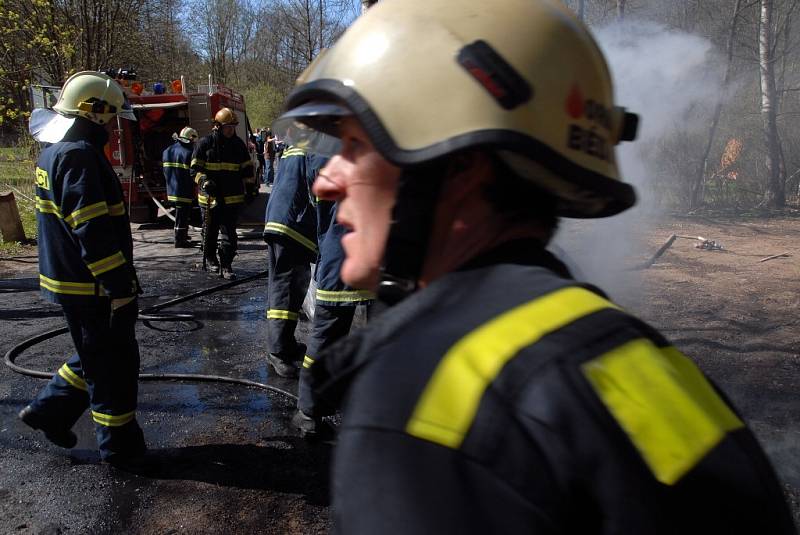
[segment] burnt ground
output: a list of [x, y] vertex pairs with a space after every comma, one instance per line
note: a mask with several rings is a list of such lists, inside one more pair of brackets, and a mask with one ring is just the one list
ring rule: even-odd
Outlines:
[[[18, 422], [15, 415], [44, 384], [41, 380], [18, 375], [0, 365], [0, 533], [326, 533], [329, 524], [328, 487], [329, 446], [304, 443], [288, 426], [294, 401], [280, 395], [234, 385], [141, 382], [138, 415], [151, 448], [160, 460], [158, 465], [137, 475], [99, 464], [90, 418], [84, 416], [76, 427], [79, 445], [70, 452], [56, 448]], [[800, 218], [738, 220], [700, 218], [670, 219], [639, 233], [644, 252], [627, 260], [633, 265], [649, 257], [672, 234], [707, 237], [724, 243], [724, 251], [695, 250], [693, 241], [679, 238], [649, 269], [635, 271], [636, 291], [613, 293], [616, 300], [657, 327], [706, 371], [727, 393], [751, 425], [773, 461], [798, 518], [800, 479], [800, 344], [798, 335], [800, 302]], [[266, 365], [265, 280], [260, 280], [178, 305], [169, 311], [193, 313], [197, 321], [138, 327], [143, 372], [216, 374], [247, 378], [295, 392], [294, 381], [273, 377]], [[58, 307], [39, 299], [34, 247], [19, 256], [0, 260], [0, 353], [29, 337], [63, 324]], [[169, 243], [170, 230], [134, 227], [137, 265], [146, 292], [139, 306], [146, 306], [222, 282], [198, 269], [197, 250], [174, 250]], [[16, 363], [41, 370], [55, 370], [72, 350], [68, 336], [61, 335], [25, 351]], [[260, 239], [242, 241], [235, 266], [241, 277], [265, 270], [265, 249]], [[758, 263], [763, 257], [785, 252], [791, 256]], [[300, 328], [302, 337], [308, 328], [304, 320]]]

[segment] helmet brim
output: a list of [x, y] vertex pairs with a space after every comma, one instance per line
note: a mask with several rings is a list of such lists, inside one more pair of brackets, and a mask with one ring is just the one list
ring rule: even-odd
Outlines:
[[338, 140], [341, 118], [354, 115], [349, 108], [332, 102], [324, 101], [309, 101], [286, 112], [273, 122], [272, 127], [273, 136], [291, 145], [301, 146], [308, 151], [321, 156], [332, 156], [339, 152], [342, 143]]

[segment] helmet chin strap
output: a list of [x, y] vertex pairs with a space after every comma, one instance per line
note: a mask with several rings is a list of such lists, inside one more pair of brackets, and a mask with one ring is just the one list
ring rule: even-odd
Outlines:
[[407, 297], [416, 290], [426, 255], [436, 207], [447, 167], [445, 162], [432, 162], [422, 166], [404, 169], [399, 182], [397, 200], [393, 210], [393, 219], [388, 238], [376, 297], [386, 306], [392, 306]]

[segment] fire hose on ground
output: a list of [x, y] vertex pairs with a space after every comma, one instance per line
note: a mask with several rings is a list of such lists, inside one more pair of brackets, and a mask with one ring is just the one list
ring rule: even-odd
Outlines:
[[[268, 271], [264, 271], [241, 279], [231, 281], [172, 299], [140, 310], [139, 320], [146, 324], [153, 321], [162, 322], [193, 321], [195, 317], [191, 314], [176, 313], [170, 314], [155, 314], [168, 307], [252, 281], [266, 277]], [[291, 400], [297, 401], [297, 396], [283, 389], [270, 385], [242, 378], [214, 375], [165, 373], [145, 373], [139, 375], [139, 381], [168, 381], [211, 382], [235, 384], [268, 391], [283, 395]], [[26, 350], [42, 342], [54, 337], [68, 332], [68, 327], [60, 327], [29, 338], [17, 344], [4, 354], [4, 363], [14, 372], [31, 377], [47, 379], [51, 379], [54, 373], [25, 368], [15, 364], [15, 360]]]

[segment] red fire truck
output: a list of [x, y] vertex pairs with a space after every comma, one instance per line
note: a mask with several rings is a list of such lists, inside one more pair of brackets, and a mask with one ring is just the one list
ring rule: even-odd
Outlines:
[[[223, 85], [210, 83], [199, 87], [196, 92], [188, 92], [182, 80], [176, 80], [169, 84], [158, 83], [150, 84], [134, 81], [127, 76], [118, 78], [118, 82], [123, 86], [137, 118], [136, 122], [119, 119], [109, 124], [110, 138], [105, 148], [106, 155], [117, 173], [123, 189], [131, 220], [138, 223], [154, 221], [158, 214], [158, 208], [153, 198], [162, 203], [166, 202], [166, 191], [161, 159], [164, 149], [174, 142], [172, 135], [187, 126], [194, 128], [201, 137], [210, 133], [214, 114], [222, 107], [228, 107], [235, 111], [239, 119], [236, 133], [251, 148], [249, 141], [251, 133], [243, 95]], [[58, 96], [58, 88], [39, 86], [32, 88], [34, 107], [52, 107]]]

